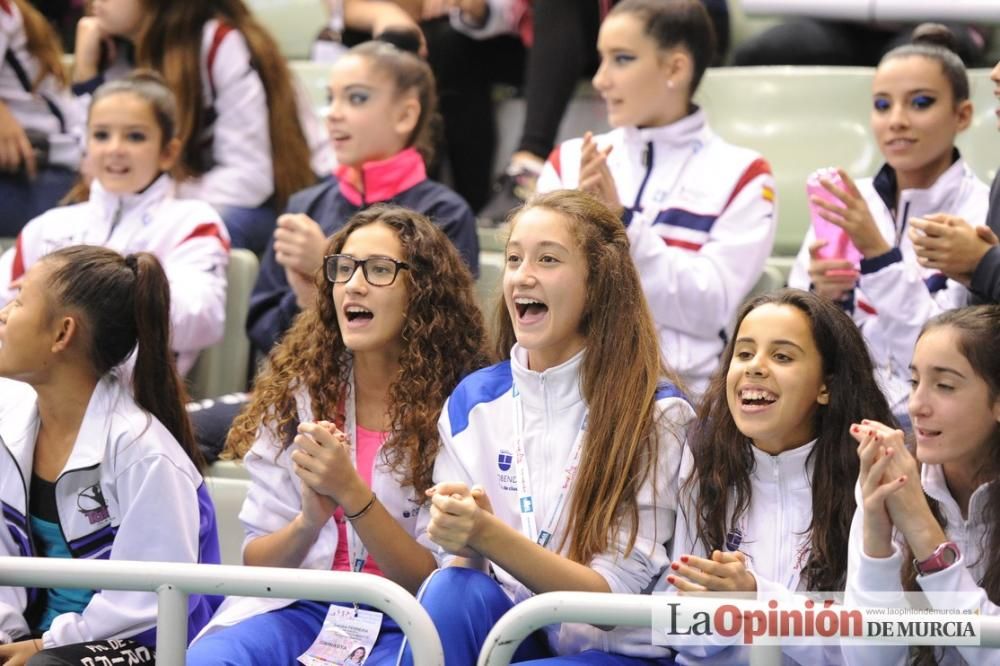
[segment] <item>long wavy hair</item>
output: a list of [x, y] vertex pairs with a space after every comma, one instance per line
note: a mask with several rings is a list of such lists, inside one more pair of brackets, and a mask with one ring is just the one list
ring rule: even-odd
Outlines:
[[247, 40], [253, 69], [260, 77], [266, 94], [276, 207], [282, 210], [291, 194], [314, 183], [317, 179], [310, 166], [311, 151], [298, 117], [297, 97], [291, 73], [274, 38], [254, 17], [242, 0], [141, 0], [147, 15], [136, 43], [136, 65], [160, 71], [178, 98], [178, 133], [184, 144], [175, 174], [179, 179], [185, 175], [201, 175], [210, 169], [204, 159], [202, 137], [206, 122], [201, 69], [201, 54], [204, 24], [212, 19], [217, 19], [238, 31]]
[[[410, 268], [396, 278], [406, 280], [410, 297], [403, 329], [399, 372], [389, 388], [389, 416], [395, 432], [382, 448], [382, 454], [396, 476], [413, 487], [422, 502], [424, 490], [432, 485], [433, 464], [440, 444], [436, 425], [444, 402], [461, 379], [470, 372], [488, 365], [491, 359], [487, 349], [483, 317], [476, 304], [472, 276], [448, 237], [424, 216], [399, 206], [377, 205], [356, 214], [327, 243], [326, 254], [339, 254], [350, 235], [361, 227], [378, 223], [394, 229], [402, 245]], [[243, 457], [264, 428], [288, 447], [298, 424], [295, 396], [300, 389], [307, 389], [315, 419], [328, 418], [344, 424], [343, 403], [348, 388], [352, 354], [342, 339], [332, 292], [321, 269], [314, 278], [319, 291], [316, 305], [301, 312], [281, 342], [272, 351], [254, 385], [250, 404], [234, 423], [226, 442], [227, 457]]]
[[[987, 383], [990, 405], [1000, 398], [1000, 305], [985, 305], [947, 311], [928, 321], [922, 329], [920, 337], [932, 330], [949, 327], [958, 335], [958, 351], [966, 358], [978, 377]], [[981, 557], [989, 558], [983, 576], [978, 583], [985, 591], [989, 600], [995, 604], [1000, 604], [1000, 483], [995, 483], [1000, 477], [1000, 425], [993, 430], [988, 442], [987, 455], [982, 458], [982, 465], [976, 477], [980, 483], [993, 482], [987, 487], [985, 506], [993, 509], [984, 518], [986, 529], [981, 536]], [[901, 577], [904, 589], [915, 592], [921, 589], [917, 583], [915, 568], [909, 564], [913, 559], [910, 547], [905, 545]], [[935, 649], [923, 647], [915, 650], [915, 664], [936, 664]], [[946, 521], [936, 501], [927, 496], [932, 511], [942, 527], [946, 528]]]
[[[629, 249], [629, 243], [622, 223], [605, 205], [589, 195], [579, 191], [563, 190], [534, 197], [511, 216], [511, 229], [515, 228], [520, 215], [531, 209], [545, 209], [563, 216], [586, 259], [588, 269], [585, 307], [578, 329], [587, 342], [581, 372], [581, 391], [589, 409], [588, 428], [569, 505], [568, 523], [559, 550], [568, 545], [568, 558], [583, 564], [615, 542], [623, 524], [628, 524], [629, 536], [625, 553], [632, 551], [638, 531], [638, 491], [651, 476], [655, 485], [659, 443], [656, 430], [655, 397], [658, 386], [666, 380], [680, 387], [682, 382], [666, 367], [660, 352], [659, 341]], [[497, 356], [508, 359], [516, 336], [503, 298], [496, 307]]]
[[60, 84], [65, 87], [69, 85], [69, 78], [62, 62], [63, 50], [58, 35], [44, 15], [26, 0], [12, 0], [21, 15], [27, 42], [27, 50], [38, 62], [39, 68], [37, 76], [32, 84], [34, 90], [45, 77], [51, 75]]
[[[850, 425], [867, 418], [895, 425], [891, 410], [874, 377], [874, 367], [863, 338], [854, 322], [836, 305], [811, 293], [790, 288], [757, 297], [740, 309], [736, 326], [737, 332], [744, 318], [755, 309], [767, 304], [790, 306], [804, 312], [811, 325], [813, 337], [822, 359], [822, 371], [830, 400], [816, 410], [814, 432], [818, 439], [809, 457], [813, 464], [812, 484], [812, 517], [809, 529], [810, 551], [801, 573], [809, 590], [824, 591], [843, 589], [847, 567], [847, 546], [855, 505], [854, 489], [860, 467], [855, 443], [849, 432]], [[737, 526], [753, 500], [751, 478], [755, 463], [751, 440], [738, 429], [727, 403], [727, 375], [736, 344], [735, 334], [723, 351], [722, 360], [699, 407], [698, 419], [690, 438], [695, 474], [685, 483], [685, 493], [697, 493], [694, 510], [697, 538], [707, 552], [725, 547], [726, 534]]]

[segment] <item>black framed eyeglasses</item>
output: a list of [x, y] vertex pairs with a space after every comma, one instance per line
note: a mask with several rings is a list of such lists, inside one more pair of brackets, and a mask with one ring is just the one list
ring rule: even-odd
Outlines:
[[368, 283], [374, 286], [388, 286], [393, 284], [400, 270], [410, 269], [408, 264], [388, 257], [374, 256], [361, 260], [344, 254], [325, 255], [324, 260], [325, 279], [329, 282], [335, 284], [347, 283], [353, 276], [359, 265]]

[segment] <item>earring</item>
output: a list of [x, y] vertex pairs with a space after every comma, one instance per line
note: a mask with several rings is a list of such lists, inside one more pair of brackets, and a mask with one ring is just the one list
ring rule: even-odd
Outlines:
[[668, 80], [667, 82], [667, 86], [669, 89], [673, 89], [675, 86], [675, 84], [673, 80]]

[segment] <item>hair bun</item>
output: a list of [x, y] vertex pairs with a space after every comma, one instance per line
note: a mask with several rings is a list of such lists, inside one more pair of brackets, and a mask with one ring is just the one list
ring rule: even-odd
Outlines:
[[911, 43], [928, 45], [941, 47], [957, 54], [959, 49], [958, 45], [958, 41], [954, 33], [945, 25], [938, 23], [922, 23], [915, 28], [911, 37]]
[[421, 44], [421, 40], [420, 33], [414, 30], [396, 28], [394, 29], [387, 29], [378, 35], [375, 40], [390, 44], [401, 50], [419, 55]]

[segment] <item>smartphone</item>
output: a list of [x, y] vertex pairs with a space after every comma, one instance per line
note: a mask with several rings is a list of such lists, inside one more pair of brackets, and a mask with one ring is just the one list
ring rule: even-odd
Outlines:
[[811, 223], [817, 240], [826, 240], [827, 242], [818, 252], [819, 257], [825, 259], [841, 259], [849, 261], [854, 264], [857, 270], [837, 270], [829, 271], [829, 275], [856, 275], [862, 256], [844, 230], [820, 216], [818, 208], [810, 200], [815, 197], [835, 206], [842, 206], [841, 202], [821, 184], [820, 180], [825, 179], [837, 187], [844, 188], [844, 184], [837, 170], [831, 167], [814, 171], [807, 179], [806, 187], [811, 217]]

